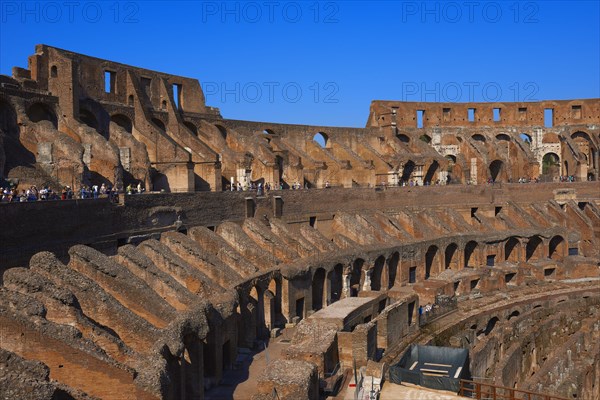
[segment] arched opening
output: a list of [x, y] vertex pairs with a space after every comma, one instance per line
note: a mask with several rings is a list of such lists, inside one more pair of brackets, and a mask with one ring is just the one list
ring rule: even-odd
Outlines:
[[438, 247], [434, 245], [430, 245], [425, 255], [425, 280], [429, 279], [432, 273], [438, 273], [439, 271]]
[[268, 331], [279, 325], [280, 321], [281, 313], [281, 286], [280, 282], [274, 278], [272, 278], [269, 283], [268, 290], [265, 291], [264, 296], [265, 321]]
[[431, 137], [425, 134], [424, 134], [420, 136], [419, 139], [424, 142], [428, 144], [432, 141]]
[[275, 132], [271, 129], [264, 129], [262, 132], [263, 134], [268, 135], [275, 135]]
[[161, 120], [157, 118], [152, 118], [151, 121], [160, 129], [164, 131], [166, 131], [166, 127], [164, 122]]
[[505, 261], [516, 263], [520, 261], [520, 243], [518, 239], [514, 237], [510, 237], [506, 242], [504, 248], [504, 255]]
[[499, 321], [499, 317], [492, 317], [488, 322], [485, 329], [477, 332], [478, 337], [479, 336], [484, 335], [486, 336], [490, 334], [493, 330], [496, 325]]
[[58, 76], [58, 72], [57, 67], [58, 66], [54, 65], [51, 67], [51, 71], [50, 75], [52, 78], [56, 78]]
[[464, 268], [470, 268], [468, 267], [474, 268], [479, 264], [479, 260], [477, 259], [476, 250], [478, 246], [477, 242], [473, 241], [469, 241], [465, 246], [464, 255]]
[[313, 141], [315, 141], [320, 147], [325, 148], [329, 147], [328, 144], [329, 140], [328, 135], [322, 132], [317, 132], [313, 137]]
[[134, 97], [133, 95], [129, 95], [128, 98], [128, 105], [130, 106], [134, 106]]
[[10, 169], [20, 166], [31, 166], [36, 162], [35, 155], [22, 145], [20, 138], [20, 129], [17, 120], [17, 115], [15, 110], [10, 103], [0, 100], [0, 134], [3, 134], [3, 149], [0, 145], [0, 179], [9, 175]]
[[190, 121], [184, 121], [183, 124], [196, 136], [198, 136], [198, 129], [194, 123]]
[[290, 188], [289, 184], [285, 181], [283, 177], [284, 173], [284, 160], [282, 156], [278, 155], [275, 157], [275, 161], [277, 168], [277, 170], [278, 182], [275, 182], [276, 187], [278, 187], [278, 185], [283, 185], [284, 190], [285, 189], [289, 189]]
[[596, 161], [594, 156], [596, 147], [590, 137], [586, 132], [580, 131], [575, 131], [571, 136], [577, 145], [580, 152], [585, 156], [586, 162], [589, 168], [597, 168]]
[[379, 291], [383, 287], [382, 283], [383, 271], [385, 263], [385, 257], [381, 256], [375, 260], [374, 266], [371, 273], [371, 290], [375, 291]]
[[325, 270], [322, 268], [318, 268], [315, 272], [313, 276], [312, 283], [312, 309], [316, 311], [321, 309], [323, 306], [324, 288], [325, 274]]
[[504, 163], [500, 160], [495, 160], [490, 163], [489, 170], [490, 174], [490, 178], [495, 182], [500, 178], [502, 170], [503, 170]]
[[401, 179], [402, 182], [408, 182], [410, 179], [413, 172], [415, 168], [415, 164], [412, 160], [408, 160], [404, 165], [403, 167]]
[[133, 124], [130, 118], [122, 114], [116, 114], [112, 116], [111, 117], [111, 121], [115, 123], [121, 127], [126, 131], [129, 133], [132, 133]]
[[526, 246], [526, 261], [535, 260], [541, 258], [542, 254], [542, 239], [537, 235], [530, 238]]
[[162, 110], [166, 110], [167, 108], [167, 101], [165, 100], [163, 100], [161, 104], [161, 108]]
[[[95, 130], [100, 134], [98, 120], [95, 115], [94, 113], [89, 110], [84, 108], [80, 108], [79, 115], [79, 120], [91, 128]], [[108, 140], [110, 138], [108, 137], [104, 137]]]
[[329, 289], [330, 297], [329, 304], [333, 303], [341, 299], [342, 292], [343, 288], [343, 267], [341, 264], [337, 264], [334, 268], [329, 274], [329, 279], [328, 279], [330, 287]]
[[498, 141], [511, 141], [511, 139], [509, 135], [505, 134], [499, 134], [495, 136]]
[[400, 134], [400, 133], [395, 136], [402, 142], [408, 144], [410, 142], [410, 138], [406, 135], [404, 134]]
[[253, 286], [250, 291], [248, 298], [248, 303], [247, 305], [248, 317], [246, 318], [248, 325], [245, 330], [250, 335], [246, 338], [249, 343], [253, 343], [254, 338], [261, 338], [267, 335], [264, 317], [264, 309], [263, 296], [260, 287], [256, 286]]
[[454, 243], [451, 243], [446, 247], [445, 252], [445, 269], [449, 269], [456, 270], [458, 269], [458, 252], [457, 254], [458, 245]]
[[532, 142], [532, 137], [528, 134], [524, 133], [520, 133], [519, 135], [520, 139], [528, 145], [530, 146]]
[[509, 316], [508, 316], [507, 320], [509, 320], [513, 318], [517, 317], [521, 314], [520, 313], [518, 310], [514, 310], [514, 312], [513, 310]]
[[215, 125], [216, 127], [219, 131], [224, 140], [228, 139], [227, 138], [227, 129], [221, 125]]
[[434, 177], [434, 175], [437, 170], [439, 166], [438, 162], [434, 160], [431, 165], [430, 165], [424, 178], [424, 182], [426, 185], [431, 184], [432, 181]]
[[475, 141], [479, 142], [486, 143], [486, 139], [483, 135], [479, 134], [475, 134], [470, 137]]
[[398, 266], [399, 262], [399, 254], [398, 252], [394, 252], [388, 261], [388, 276], [389, 274], [388, 283], [388, 289], [392, 288], [395, 284], [397, 273]]
[[549, 245], [549, 258], [553, 259], [558, 260], [562, 259], [565, 254], [566, 245], [565, 241], [562, 236], [556, 235], [550, 240]]
[[[200, 383], [200, 377], [203, 373], [206, 377], [215, 375], [215, 358], [216, 346], [206, 345], [202, 342], [193, 334], [187, 334], [183, 339], [184, 346], [183, 349], [183, 355], [179, 361], [180, 375], [174, 379], [177, 383], [175, 390], [180, 390], [178, 397], [184, 397], [195, 398], [202, 396], [204, 389]], [[224, 360], [224, 363], [229, 361]]]
[[[557, 177], [560, 173], [560, 158], [556, 153], [549, 152], [544, 155], [542, 159], [542, 174], [549, 178]], [[565, 169], [564, 174], [569, 175], [568, 166], [565, 160]]]
[[352, 267], [350, 279], [350, 296], [357, 296], [360, 290], [362, 281], [362, 268], [365, 261], [359, 258], [353, 262]]
[[55, 112], [48, 105], [41, 103], [35, 103], [29, 107], [26, 112], [29, 119], [33, 122], [39, 122], [45, 120], [50, 121], [53, 125], [56, 130], [58, 126], [58, 120]]

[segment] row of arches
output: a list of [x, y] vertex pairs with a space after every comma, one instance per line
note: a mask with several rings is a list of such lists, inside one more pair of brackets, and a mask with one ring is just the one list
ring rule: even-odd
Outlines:
[[[487, 246], [472, 239], [461, 245], [455, 241], [443, 246], [432, 244], [424, 248], [420, 264], [410, 267], [410, 262], [401, 262], [401, 252], [395, 251], [386, 255], [380, 255], [370, 262], [360, 256], [349, 262], [313, 268], [308, 278], [307, 288], [297, 292], [289, 288], [289, 284], [276, 272], [241, 289], [238, 310], [241, 317], [240, 324], [240, 342], [250, 345], [258, 338], [266, 338], [274, 327], [282, 326], [294, 316], [301, 319], [311, 312], [315, 312], [344, 298], [358, 296], [361, 291], [378, 291], [391, 289], [399, 280], [410, 284], [436, 277], [445, 270], [455, 270], [488, 266], [490, 258], [516, 263], [523, 261], [530, 262], [544, 258], [559, 259], [566, 255], [567, 243], [562, 235], [555, 235], [547, 239], [536, 235], [526, 238], [513, 236], [493, 246]], [[289, 302], [287, 309], [283, 310], [282, 305]], [[405, 269], [400, 275], [400, 268]]]

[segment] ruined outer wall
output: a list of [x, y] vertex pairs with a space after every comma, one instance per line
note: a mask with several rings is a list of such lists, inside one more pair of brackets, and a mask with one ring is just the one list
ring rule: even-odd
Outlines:
[[[390, 125], [394, 121], [397, 127], [417, 128], [417, 110], [423, 111], [423, 127], [494, 127], [498, 128], [544, 126], [544, 109], [553, 109], [553, 121], [555, 126], [561, 126], [600, 123], [600, 101], [596, 99], [576, 99], [574, 100], [558, 100], [534, 102], [528, 102], [468, 103], [440, 103], [420, 102], [372, 101], [370, 109], [370, 115], [366, 127]], [[494, 121], [493, 113], [494, 108], [500, 108], [500, 121]], [[475, 109], [474, 121], [468, 121], [468, 109]]]
[[[129, 84], [128, 71], [132, 71], [135, 75], [150, 80], [150, 85], [147, 92], [155, 109], [161, 109], [161, 98], [157, 95], [161, 92], [160, 83], [162, 78], [172, 85], [176, 84], [181, 86], [180, 103], [182, 110], [193, 113], [203, 113], [207, 111], [203, 92], [198, 80], [149, 70], [80, 54], [40, 44], [36, 46], [36, 53], [29, 58], [29, 67], [32, 79], [37, 81], [41, 90], [60, 90], [62, 88], [52, 84], [49, 74], [53, 66], [57, 66], [57, 76], [67, 72], [70, 76], [76, 76], [81, 84], [80, 90], [73, 88], [76, 95], [81, 99], [90, 98], [113, 103], [128, 104], [128, 96], [132, 94]], [[105, 72], [113, 73], [114, 89], [113, 93], [105, 91]], [[74, 68], [73, 72], [64, 70], [70, 67]], [[62, 90], [68, 90], [65, 86]]]

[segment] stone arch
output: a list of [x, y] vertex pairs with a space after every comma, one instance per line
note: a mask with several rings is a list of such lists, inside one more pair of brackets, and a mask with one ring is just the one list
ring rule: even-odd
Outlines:
[[515, 237], [510, 237], [506, 242], [504, 248], [504, 257], [505, 261], [509, 261], [515, 263], [519, 262], [521, 258], [521, 244], [519, 240]]
[[481, 134], [475, 134], [470, 137], [475, 141], [478, 141], [484, 143], [486, 143], [486, 137]]
[[363, 275], [362, 268], [365, 262], [363, 258], [357, 258], [352, 264], [350, 275], [350, 296], [357, 296], [363, 282]]
[[54, 110], [54, 108], [44, 103], [39, 102], [35, 103], [28, 107], [26, 113], [29, 119], [33, 122], [39, 122], [43, 120], [51, 121], [53, 125], [56, 130], [58, 127], [58, 121], [56, 113]]
[[312, 310], [319, 311], [323, 306], [324, 293], [325, 275], [325, 270], [322, 268], [318, 268], [314, 273], [312, 279]]
[[[79, 120], [86, 125], [100, 133], [100, 128], [99, 121], [95, 113], [90, 110], [86, 108], [80, 107], [79, 114]], [[105, 136], [107, 140], [110, 138]]]
[[343, 288], [343, 264], [336, 264], [334, 268], [328, 274], [327, 282], [328, 286], [327, 290], [328, 298], [327, 305], [331, 304], [341, 299]]
[[499, 317], [493, 316], [495, 317], [490, 318], [487, 323], [485, 328], [477, 332], [478, 337], [479, 336], [483, 336], [481, 335], [487, 336], [492, 332], [496, 325], [499, 321]]
[[584, 131], [577, 131], [571, 134], [571, 138], [575, 140], [576, 139], [580, 138], [589, 142], [590, 142], [590, 146], [595, 147], [596, 147], [588, 133]]
[[394, 252], [390, 257], [387, 262], [388, 264], [388, 289], [391, 289], [395, 284], [395, 280], [396, 280], [399, 261], [399, 254], [398, 252]]
[[381, 288], [386, 286], [382, 280], [388, 278], [384, 278], [385, 275], [383, 270], [385, 265], [385, 257], [382, 255], [377, 258], [374, 263], [371, 273], [371, 290], [376, 291], [382, 290]]
[[539, 236], [535, 235], [535, 236], [530, 237], [526, 246], [526, 261], [534, 260], [541, 258], [542, 254], [543, 242]]
[[434, 160], [429, 167], [426, 174], [424, 178], [424, 183], [426, 184], [430, 184], [435, 174], [439, 167], [439, 163], [435, 160]]
[[0, 132], [4, 134], [3, 141], [3, 149], [0, 145], [0, 178], [7, 176], [12, 168], [20, 166], [32, 166], [36, 161], [35, 154], [24, 147], [20, 140], [20, 128], [18, 123], [16, 110], [11, 103], [0, 98]]
[[131, 119], [127, 116], [123, 114], [115, 114], [111, 116], [110, 120], [120, 126], [126, 131], [129, 133], [132, 133], [133, 125]]
[[[548, 152], [543, 155], [541, 160], [542, 164], [542, 175], [549, 176], [547, 177], [552, 177], [560, 175], [560, 156], [553, 152]], [[564, 174], [568, 175], [569, 171], [568, 170], [568, 164], [565, 164], [565, 169]]]
[[430, 144], [432, 139], [429, 135], [425, 134], [423, 134], [418, 138], [422, 141], [428, 144]]
[[224, 126], [216, 124], [215, 127], [217, 128], [221, 135], [224, 140], [226, 140], [228, 135], [227, 130]]
[[425, 254], [425, 280], [429, 279], [432, 274], [437, 275], [439, 272], [440, 257], [439, 256], [439, 248], [435, 245], [430, 245]]
[[597, 147], [587, 132], [581, 131], [576, 131], [570, 136], [574, 140], [578, 147], [578, 150], [585, 156], [585, 160], [588, 168], [597, 168], [598, 166], [596, 165], [597, 161], [595, 156], [597, 149]]
[[406, 143], [410, 143], [410, 137], [405, 134], [399, 133], [395, 135], [401, 142]]
[[477, 250], [478, 244], [476, 241], [470, 241], [465, 245], [464, 252], [464, 268], [467, 268], [471, 266], [479, 266], [479, 261], [476, 250]]
[[322, 132], [316, 132], [311, 140], [315, 141], [320, 147], [325, 148], [330, 148], [329, 137], [326, 133]]
[[511, 141], [511, 137], [507, 134], [502, 133], [497, 135], [496, 136], [495, 138], [499, 141]]
[[50, 71], [50, 77], [54, 78], [58, 77], [58, 70], [56, 65], [52, 65]]
[[549, 246], [548, 257], [552, 259], [562, 259], [566, 253], [566, 249], [567, 247], [566, 242], [561, 235], [555, 235], [550, 239]]
[[445, 252], [445, 269], [449, 269], [456, 270], [458, 269], [458, 257], [459, 255], [457, 251], [459, 246], [455, 243], [451, 243], [446, 247]]
[[404, 165], [402, 171], [401, 181], [404, 182], [408, 182], [410, 179], [415, 168], [415, 164], [412, 160], [408, 160]]
[[281, 303], [281, 281], [273, 277], [270, 281], [267, 289], [264, 294], [264, 305], [265, 321], [266, 325], [269, 330], [279, 325], [282, 316]]
[[198, 129], [196, 125], [193, 122], [189, 121], [184, 121], [183, 123], [197, 138], [198, 134]]
[[160, 129], [166, 132], [166, 126], [164, 122], [161, 119], [157, 118], [152, 118], [151, 121]]
[[504, 162], [500, 160], [495, 160], [490, 163], [489, 167], [489, 171], [490, 177], [494, 182], [501, 178], [503, 176], [504, 172]]
[[519, 138], [525, 143], [529, 145], [531, 145], [532, 141], [532, 136], [524, 132], [519, 134]]
[[251, 289], [256, 291], [258, 308], [257, 309], [257, 337], [260, 338], [268, 337], [269, 334], [266, 328], [265, 322], [264, 303], [264, 297], [265, 291], [261, 286], [257, 284]]
[[282, 184], [284, 189], [288, 189], [290, 188], [289, 184], [285, 181], [284, 176], [284, 172], [285, 162], [284, 158], [280, 155], [276, 155], [275, 160], [275, 164], [277, 168], [277, 173], [278, 181], [274, 183], [277, 186]]
[[518, 317], [520, 314], [521, 313], [517, 310], [515, 310], [510, 313], [510, 314], [507, 318], [507, 320], [509, 320], [513, 318]]
[[456, 155], [452, 154], [448, 154], [444, 157], [448, 159], [448, 161], [454, 163], [452, 164], [456, 164], [457, 160], [457, 159]]
[[262, 131], [263, 134], [268, 135], [275, 135], [275, 133], [272, 129], [268, 129], [268, 128]]

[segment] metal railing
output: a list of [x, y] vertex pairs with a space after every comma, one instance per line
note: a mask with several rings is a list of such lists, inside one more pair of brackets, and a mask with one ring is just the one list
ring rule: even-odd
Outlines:
[[419, 326], [423, 326], [435, 320], [440, 317], [450, 313], [457, 310], [457, 299], [454, 297], [441, 296], [437, 296], [435, 303], [431, 306], [420, 306], [419, 315]]
[[461, 396], [481, 400], [569, 400], [564, 397], [553, 395], [545, 394], [500, 386], [489, 383], [485, 383], [466, 380], [460, 380], [460, 390], [458, 394]]

